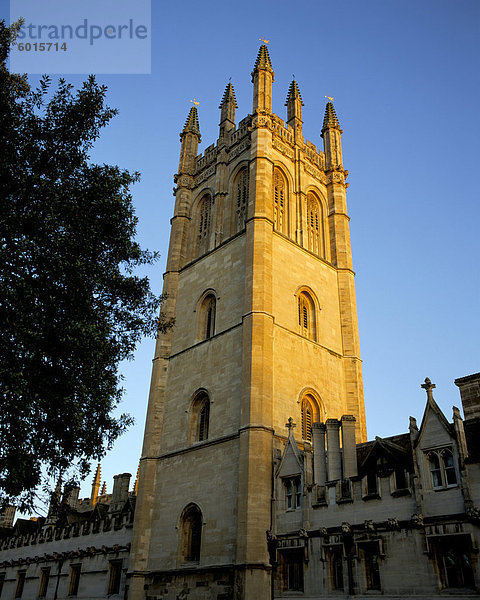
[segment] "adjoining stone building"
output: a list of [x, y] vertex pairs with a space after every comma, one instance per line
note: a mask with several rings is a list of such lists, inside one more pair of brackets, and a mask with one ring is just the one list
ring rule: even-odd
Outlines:
[[295, 593], [307, 598], [366, 596], [377, 593], [385, 597], [431, 598], [440, 596], [459, 597], [478, 594], [480, 575], [478, 552], [480, 540], [480, 373], [456, 380], [461, 393], [465, 417], [463, 422], [458, 408], [453, 407], [453, 423], [449, 423], [433, 398], [433, 385], [427, 378], [422, 386], [427, 391], [427, 404], [420, 427], [411, 416], [408, 433], [356, 444], [351, 415], [314, 424], [306, 439], [296, 438], [291, 419], [287, 424], [288, 438], [276, 447], [272, 524], [268, 537], [274, 581], [274, 597], [287, 597]]
[[4, 511], [0, 520], [0, 599], [23, 598], [29, 600], [40, 598], [52, 599], [79, 598], [93, 600], [106, 598], [119, 599], [125, 597], [125, 583], [130, 547], [136, 496], [136, 487], [129, 493], [130, 473], [115, 475], [112, 494], [106, 494], [106, 483], [100, 488], [100, 466], [95, 473], [90, 498], [78, 499], [79, 488], [74, 488], [57, 503], [52, 503], [47, 517], [14, 520], [15, 510], [10, 507]]

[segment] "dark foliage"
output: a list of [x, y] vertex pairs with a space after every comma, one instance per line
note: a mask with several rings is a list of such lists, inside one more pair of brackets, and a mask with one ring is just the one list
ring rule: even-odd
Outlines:
[[61, 79], [53, 92], [48, 76], [43, 77], [37, 90], [31, 90], [26, 77], [9, 73], [6, 66], [9, 47], [15, 36], [15, 28], [0, 24], [0, 124], [1, 134], [0, 169], [0, 424], [0, 503], [13, 502], [25, 509], [33, 504], [34, 490], [42, 481], [42, 472], [55, 477], [75, 464], [80, 476], [86, 474], [90, 460], [102, 456], [131, 421], [125, 414], [117, 418], [111, 415], [121, 396], [118, 362], [131, 356], [138, 340], [168, 326], [163, 318], [156, 318], [160, 300], [151, 292], [147, 278], [134, 275], [135, 267], [152, 263], [157, 255], [141, 249], [135, 238], [136, 223], [129, 188], [139, 177], [116, 166], [90, 164], [89, 151], [103, 128], [117, 112], [105, 105], [106, 88], [90, 77], [78, 91]]

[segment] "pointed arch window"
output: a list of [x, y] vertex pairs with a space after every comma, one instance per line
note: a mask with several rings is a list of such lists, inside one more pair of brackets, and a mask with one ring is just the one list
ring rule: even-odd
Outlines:
[[302, 400], [301, 407], [301, 415], [302, 437], [305, 440], [311, 442], [312, 440], [312, 426], [314, 418], [314, 411], [312, 403], [308, 396]]
[[211, 217], [211, 199], [209, 195], [205, 195], [200, 201], [198, 207], [197, 230], [197, 239], [198, 255], [201, 255], [208, 251], [209, 242]]
[[207, 440], [209, 436], [210, 416], [210, 400], [208, 394], [202, 390], [195, 397], [191, 406], [190, 429], [190, 443], [198, 442]]
[[274, 229], [282, 233], [287, 233], [287, 184], [285, 178], [279, 169], [274, 169], [274, 180], [273, 184], [274, 190]]
[[199, 562], [200, 558], [202, 531], [203, 519], [202, 514], [198, 506], [193, 504], [185, 507], [182, 517], [182, 523], [181, 527], [182, 531], [181, 544], [181, 555], [183, 562]]
[[307, 248], [312, 252], [319, 256], [324, 256], [323, 236], [322, 235], [323, 219], [322, 208], [321, 204], [317, 198], [313, 193], [309, 192], [307, 195]]
[[310, 339], [316, 341], [316, 324], [315, 305], [310, 295], [306, 292], [301, 292], [298, 297], [298, 325], [301, 335]]
[[244, 229], [246, 221], [246, 215], [248, 200], [248, 169], [243, 167], [237, 176], [234, 187], [235, 199], [236, 230], [237, 231], [241, 231]]
[[200, 341], [213, 337], [215, 333], [216, 309], [216, 298], [213, 293], [209, 293], [203, 299], [198, 310], [198, 327], [197, 334]]

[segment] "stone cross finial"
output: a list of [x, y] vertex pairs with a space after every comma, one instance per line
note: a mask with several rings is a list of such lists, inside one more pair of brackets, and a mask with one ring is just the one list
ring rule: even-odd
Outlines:
[[289, 417], [288, 421], [285, 425], [288, 430], [289, 428], [289, 431], [295, 427], [296, 427], [296, 425], [293, 421], [293, 418], [291, 417]]
[[424, 384], [421, 384], [421, 387], [426, 390], [428, 400], [433, 400], [433, 389], [436, 388], [436, 385], [432, 383], [430, 379], [427, 377]]

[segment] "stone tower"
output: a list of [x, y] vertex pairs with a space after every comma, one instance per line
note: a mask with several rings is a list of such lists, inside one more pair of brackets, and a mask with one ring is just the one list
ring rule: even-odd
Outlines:
[[272, 468], [275, 451], [286, 441], [285, 421], [291, 416], [297, 424], [294, 434], [300, 448], [312, 443], [312, 423], [353, 415], [359, 442], [366, 439], [360, 352], [347, 209], [340, 126], [332, 103], [327, 104], [322, 128], [323, 152], [303, 138], [302, 99], [297, 81], [291, 81], [287, 97], [287, 123], [271, 112], [274, 74], [267, 46], [261, 45], [253, 70], [253, 111], [236, 125], [234, 88], [229, 82], [220, 103], [219, 140], [197, 155], [200, 135], [197, 107], [192, 107], [180, 136], [181, 148], [164, 290], [168, 297], [162, 310], [175, 319], [175, 327], [157, 339], [140, 472], [129, 575], [129, 598], [228, 598], [258, 600], [270, 597], [271, 572], [266, 533], [272, 526]]

